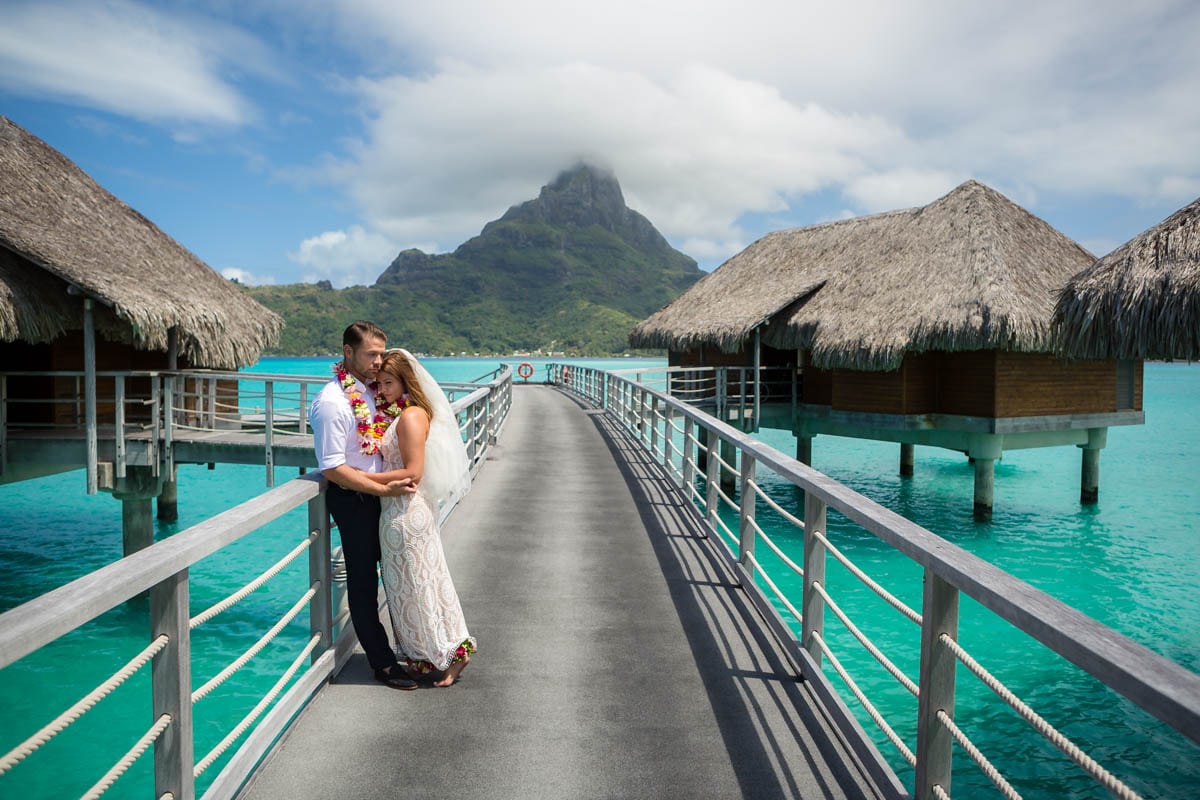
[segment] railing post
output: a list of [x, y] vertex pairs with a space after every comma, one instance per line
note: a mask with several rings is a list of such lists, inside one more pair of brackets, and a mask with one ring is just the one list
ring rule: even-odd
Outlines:
[[321, 647], [315, 648], [311, 655], [311, 662], [315, 664], [324, 652], [333, 646], [332, 629], [332, 581], [330, 528], [325, 492], [323, 491], [308, 501], [308, 527], [310, 534], [316, 536], [309, 548], [309, 563], [310, 585], [319, 585], [318, 589], [310, 601], [310, 635], [321, 635]]
[[114, 380], [115, 399], [114, 420], [114, 437], [115, 477], [124, 479], [127, 475], [127, 456], [125, 434], [125, 405], [126, 401], [124, 375], [115, 375]]
[[165, 714], [171, 718], [171, 723], [156, 740], [154, 747], [155, 797], [161, 797], [168, 792], [177, 800], [194, 800], [195, 790], [193, 773], [194, 747], [192, 716], [188, 570], [183, 569], [154, 586], [150, 592], [151, 632], [152, 639], [165, 634], [170, 642], [153, 658], [151, 670], [152, 678], [153, 716], [155, 721]]
[[716, 380], [716, 414], [717, 418], [724, 422], [727, 422], [727, 391], [728, 381], [727, 368], [721, 367], [715, 368]]
[[470, 456], [470, 462], [474, 463], [479, 457], [479, 416], [473, 407], [467, 410], [467, 433]]
[[[695, 423], [690, 415], [684, 417], [684, 430], [682, 448], [682, 481], [684, 488], [689, 487], [693, 484], [695, 473], [693, 460], [695, 449], [693, 445]], [[691, 498], [690, 490], [687, 497]]]
[[265, 453], [266, 483], [267, 487], [274, 487], [273, 432], [273, 381], [267, 380], [264, 384], [264, 437]]
[[747, 392], [746, 377], [747, 369], [740, 366], [739, 371], [740, 398], [739, 396], [738, 428], [743, 431], [747, 431], [746, 418], [746, 396]]
[[626, 399], [626, 404], [627, 426], [630, 431], [636, 434], [640, 433], [640, 428], [638, 422], [638, 415], [635, 406], [635, 387], [633, 383], [628, 383], [625, 385]]
[[217, 383], [215, 378], [204, 378], [203, 391], [205, 399], [206, 417], [206, 422], [205, 427], [211, 430], [216, 430], [217, 412], [216, 405]]
[[664, 404], [663, 408], [664, 426], [664, 462], [668, 469], [668, 475], [673, 484], [675, 480], [673, 464], [674, 452], [674, 447], [673, 436], [674, 432], [673, 423], [673, 411], [669, 405]]
[[650, 451], [653, 457], [657, 458], [658, 442], [658, 398], [653, 395], [649, 395], [649, 409], [648, 418], [650, 430]]
[[826, 534], [827, 512], [826, 503], [810, 491], [805, 491], [805, 516], [802, 603], [802, 636], [801, 643], [819, 668], [822, 658], [822, 651], [813, 638], [813, 633], [823, 637], [823, 623], [824, 601], [813, 585], [824, 586], [826, 551], [825, 545], [816, 538], [816, 533]]
[[720, 436], [714, 431], [706, 428], [707, 432], [706, 497], [706, 519], [713, 530], [717, 531], [717, 521], [721, 467], [719, 459], [719, 450]]
[[756, 532], [753, 526], [755, 516], [757, 495], [752, 485], [756, 469], [756, 459], [748, 453], [742, 452], [739, 489], [739, 508], [740, 514], [739, 537], [739, 562], [748, 573], [752, 582], [755, 570], [752, 560], [755, 550]]
[[85, 378], [84, 394], [86, 399], [85, 416], [86, 456], [86, 491], [89, 496], [98, 492], [97, 393], [97, 384], [95, 346], [95, 329], [93, 317], [93, 300], [89, 297], [84, 299], [84, 356]]
[[[166, 470], [168, 475], [173, 475], [173, 439], [175, 392], [175, 374], [165, 375], [163, 399], [164, 408], [163, 413], [163, 452], [160, 456], [164, 455], [169, 462]], [[159, 475], [159, 458], [154, 459], [155, 475]]]
[[304, 435], [307, 431], [307, 384], [303, 382], [299, 382], [299, 405], [298, 410], [297, 433]]
[[924, 582], [919, 682], [916, 781], [914, 799], [921, 800], [933, 797], [932, 786], [939, 786], [950, 795], [953, 746], [952, 734], [937, 718], [938, 710], [943, 711], [953, 720], [955, 701], [956, 656], [941, 642], [942, 634], [957, 640], [959, 591], [926, 568]]
[[754, 375], [753, 379], [754, 389], [754, 396], [752, 410], [752, 425], [750, 430], [758, 432], [761, 413], [761, 388], [762, 378], [761, 355], [760, 328], [755, 328], [754, 349]]
[[156, 472], [159, 453], [160, 433], [162, 424], [162, 403], [163, 391], [162, 382], [159, 375], [152, 373], [150, 377], [151, 389], [151, 434], [149, 443], [151, 460]]
[[487, 436], [486, 440], [489, 448], [495, 445], [497, 440], [495, 418], [495, 405], [494, 394], [490, 389], [485, 399], [485, 415], [487, 430]]

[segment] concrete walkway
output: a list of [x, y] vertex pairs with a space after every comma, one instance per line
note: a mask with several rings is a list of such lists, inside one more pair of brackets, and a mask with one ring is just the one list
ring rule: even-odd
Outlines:
[[447, 557], [479, 652], [454, 688], [399, 692], [373, 683], [361, 654], [315, 699], [246, 791], [248, 798], [457, 798], [880, 798], [787, 662], [695, 521], [654, 465], [607, 417], [546, 386], [516, 386], [513, 409], [493, 456], [443, 532]]

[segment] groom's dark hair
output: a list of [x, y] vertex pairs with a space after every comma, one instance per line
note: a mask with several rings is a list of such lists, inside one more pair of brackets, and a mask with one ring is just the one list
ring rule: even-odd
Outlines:
[[387, 341], [387, 334], [377, 325], [369, 321], [359, 320], [346, 327], [343, 336], [343, 344], [356, 349], [362, 342], [364, 338], [369, 336]]

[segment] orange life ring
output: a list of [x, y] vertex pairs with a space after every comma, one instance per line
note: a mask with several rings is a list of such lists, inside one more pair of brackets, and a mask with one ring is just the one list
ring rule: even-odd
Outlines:
[[533, 366], [528, 362], [522, 362], [518, 367], [517, 372], [520, 377], [526, 380], [532, 376], [534, 372]]

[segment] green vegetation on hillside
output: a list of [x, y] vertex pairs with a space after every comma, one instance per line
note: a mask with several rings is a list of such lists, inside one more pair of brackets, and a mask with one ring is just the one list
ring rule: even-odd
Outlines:
[[561, 174], [538, 198], [510, 209], [502, 218], [487, 224], [481, 233], [449, 254], [429, 255], [417, 250], [403, 250], [372, 286], [335, 290], [327, 284], [245, 287], [258, 302], [282, 315], [287, 323], [275, 354], [301, 355], [336, 350], [344, 326], [358, 317], [374, 320], [388, 331], [392, 340], [416, 351], [439, 354], [461, 353], [560, 352], [582, 355], [602, 355], [628, 352], [627, 334], [633, 326], [677, 296], [702, 275], [693, 260], [672, 248], [645, 218], [626, 207], [614, 177], [583, 166]]

